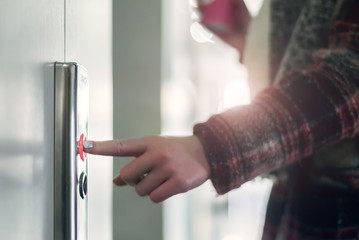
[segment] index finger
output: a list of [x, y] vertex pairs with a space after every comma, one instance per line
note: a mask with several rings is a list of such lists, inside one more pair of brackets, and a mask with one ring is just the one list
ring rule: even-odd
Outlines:
[[141, 138], [134, 138], [130, 139], [124, 139], [120, 140], [120, 139], [105, 141], [88, 141], [91, 142], [93, 146], [89, 148], [84, 146], [84, 151], [88, 153], [97, 155], [114, 156], [138, 156], [144, 153], [146, 149], [146, 145], [143, 139]]

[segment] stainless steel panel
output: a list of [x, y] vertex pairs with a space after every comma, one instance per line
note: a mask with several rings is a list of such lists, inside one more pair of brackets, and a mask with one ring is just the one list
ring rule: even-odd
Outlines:
[[83, 153], [83, 140], [87, 138], [88, 132], [89, 87], [86, 69], [76, 63], [61, 63], [57, 62], [55, 65], [55, 152], [54, 162], [54, 210], [55, 218], [54, 223], [55, 227], [54, 232], [54, 240], [70, 239], [73, 240], [87, 239], [87, 193], [85, 184], [85, 180], [88, 173], [87, 168], [87, 164], [88, 160], [87, 155]]
[[46, 240], [53, 239], [53, 134], [54, 79], [53, 62], [64, 59], [64, 0], [0, 0], [0, 27], [1, 31], [0, 42], [0, 192], [0, 239], [23, 240]]

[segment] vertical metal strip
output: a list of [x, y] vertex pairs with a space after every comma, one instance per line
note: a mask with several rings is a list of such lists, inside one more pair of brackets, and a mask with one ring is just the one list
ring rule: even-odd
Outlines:
[[63, 64], [55, 63], [55, 140], [54, 153], [55, 151], [54, 168], [54, 225], [54, 240], [71, 239], [76, 239], [76, 192], [77, 181], [75, 183], [76, 177], [76, 90], [76, 65], [72, 64]]
[[80, 178], [81, 175], [86, 176], [88, 172], [87, 167], [87, 155], [82, 160], [77, 153], [77, 142], [81, 135], [86, 137], [88, 133], [88, 123], [89, 91], [87, 79], [87, 70], [81, 66], [75, 63], [55, 63], [55, 112], [54, 117], [55, 121], [54, 134], [55, 137], [54, 144], [54, 240], [83, 240], [87, 239], [87, 205], [88, 203], [85, 191], [80, 194], [80, 184], [86, 184]]

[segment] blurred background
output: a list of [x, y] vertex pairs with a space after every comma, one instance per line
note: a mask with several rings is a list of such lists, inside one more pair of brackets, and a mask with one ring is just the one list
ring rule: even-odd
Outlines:
[[[239, 54], [199, 24], [200, 17], [195, 0], [144, 0], [118, 1], [114, 0], [113, 5], [113, 72], [114, 82], [113, 86], [114, 106], [114, 138], [140, 137], [146, 135], [191, 135], [194, 123], [204, 121], [211, 115], [222, 111], [236, 105], [250, 103], [250, 99], [267, 84], [267, 67], [268, 1], [258, 0], [245, 1], [253, 17], [245, 55], [245, 66], [239, 64]], [[184, 240], [249, 240], [260, 239], [268, 196], [271, 186], [271, 180], [258, 178], [223, 196], [217, 196], [209, 181], [200, 187], [187, 193], [173, 197], [161, 204], [154, 204], [147, 198], [139, 198], [131, 187], [113, 188], [113, 239]], [[113, 166], [115, 176], [123, 165], [129, 160], [115, 159]]]
[[[90, 86], [89, 138], [99, 140], [157, 135], [191, 135], [193, 124], [204, 121], [210, 116], [236, 105], [249, 104], [254, 95], [267, 85], [268, 25], [268, 0], [244, 0], [253, 17], [244, 57], [246, 66], [239, 64], [239, 54], [199, 24], [200, 17], [195, 0], [0, 0], [0, 9], [0, 136], [0, 239], [52, 240], [58, 227], [54, 223], [54, 199], [55, 195], [54, 170], [54, 125], [54, 62], [78, 62], [88, 70]], [[271, 186], [271, 180], [258, 178], [223, 196], [217, 196], [210, 181], [196, 189], [176, 196], [160, 204], [154, 204], [146, 197], [139, 197], [131, 187], [114, 187], [111, 180], [131, 158], [115, 158], [100, 156], [89, 156], [88, 165], [88, 231], [89, 239], [144, 240], [260, 240], [268, 196]]]

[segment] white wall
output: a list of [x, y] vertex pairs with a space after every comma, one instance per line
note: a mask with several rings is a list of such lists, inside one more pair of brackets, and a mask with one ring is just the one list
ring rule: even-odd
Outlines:
[[[161, 73], [161, 0], [113, 0], [113, 41], [114, 109], [114, 138], [120, 138], [137, 137], [156, 134], [160, 134], [160, 95]], [[160, 204], [154, 204], [147, 198], [138, 197], [132, 187], [113, 187], [113, 238], [127, 240], [162, 240], [162, 208]], [[114, 175], [117, 175], [124, 163], [130, 159], [114, 158]]]

